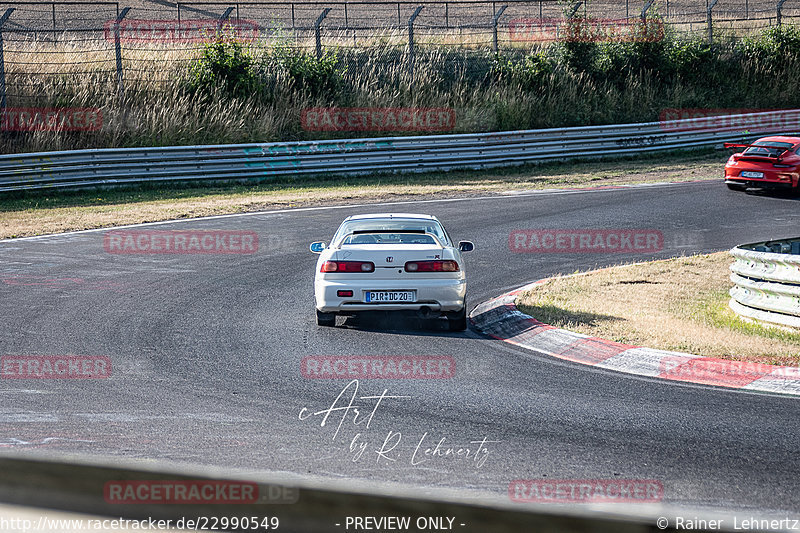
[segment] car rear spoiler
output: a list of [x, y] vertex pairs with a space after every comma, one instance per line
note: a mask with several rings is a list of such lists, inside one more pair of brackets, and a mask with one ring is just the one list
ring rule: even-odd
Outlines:
[[[774, 149], [780, 151], [775, 158], [779, 161], [785, 153], [791, 151], [791, 147], [787, 148], [782, 146], [778, 146], [762, 144], [751, 144], [735, 143], [725, 142], [723, 144], [725, 148], [748, 148], [752, 147], [759, 148], [769, 148]], [[772, 156], [768, 155], [759, 155], [756, 157], [766, 157], [771, 158]]]

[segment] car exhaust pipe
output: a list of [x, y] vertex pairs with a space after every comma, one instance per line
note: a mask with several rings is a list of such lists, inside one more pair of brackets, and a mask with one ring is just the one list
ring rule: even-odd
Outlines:
[[435, 314], [431, 309], [430, 307], [426, 306], [422, 306], [417, 312], [417, 313], [419, 317], [424, 319], [428, 319], [432, 318]]

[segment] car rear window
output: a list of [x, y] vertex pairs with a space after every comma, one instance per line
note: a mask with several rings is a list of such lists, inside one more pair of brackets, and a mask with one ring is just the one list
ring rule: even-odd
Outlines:
[[[358, 232], [360, 234], [350, 236], [341, 244], [362, 244], [367, 241], [372, 242], [368, 236], [375, 235], [382, 239], [381, 243], [388, 243], [390, 235], [394, 235], [394, 243], [405, 243], [436, 244], [432, 238], [423, 234], [403, 233], [404, 232], [422, 232], [431, 234], [437, 237], [442, 244], [449, 245], [449, 241], [442, 227], [438, 222], [430, 220], [394, 219], [360, 219], [346, 222], [342, 224], [334, 238], [334, 242], [348, 235]], [[379, 236], [367, 232], [381, 232]], [[363, 239], [352, 241], [362, 236]], [[398, 232], [393, 234], [385, 232]]]
[[380, 233], [361, 233], [347, 236], [342, 242], [342, 245], [377, 244], [437, 244], [434, 238], [429, 235], [414, 233], [388, 233], [382, 232]]

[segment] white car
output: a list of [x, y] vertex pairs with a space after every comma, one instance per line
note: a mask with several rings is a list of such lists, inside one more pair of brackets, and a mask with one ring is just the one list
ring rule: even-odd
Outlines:
[[327, 246], [324, 242], [315, 242], [310, 245], [311, 252], [320, 254], [316, 267], [315, 284], [315, 300], [317, 325], [334, 327], [336, 315], [347, 315], [375, 311], [412, 311], [424, 318], [446, 316], [451, 330], [462, 331], [467, 328], [466, 313], [466, 277], [461, 252], [473, 251], [474, 245], [467, 240], [454, 244], [439, 220], [434, 216], [415, 214], [370, 214], [351, 216], [344, 220]]

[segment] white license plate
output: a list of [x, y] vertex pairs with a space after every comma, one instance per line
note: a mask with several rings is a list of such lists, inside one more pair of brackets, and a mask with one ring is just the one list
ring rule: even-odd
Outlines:
[[764, 176], [763, 172], [743, 171], [740, 174], [741, 177], [750, 178], [763, 178]]
[[368, 303], [393, 303], [397, 302], [402, 303], [413, 303], [415, 300], [415, 291], [365, 291], [365, 302]]

